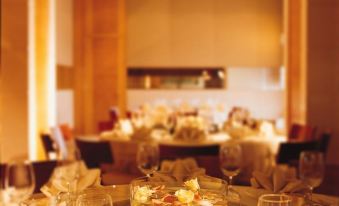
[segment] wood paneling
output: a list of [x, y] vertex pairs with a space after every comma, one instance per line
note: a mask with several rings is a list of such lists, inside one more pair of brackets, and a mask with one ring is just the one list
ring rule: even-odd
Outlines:
[[126, 73], [124, 59], [124, 43], [125, 39], [124, 34], [124, 0], [75, 0], [74, 8], [75, 12], [75, 70], [74, 77], [75, 99], [75, 130], [79, 133], [93, 133], [97, 131], [97, 126], [99, 122], [108, 120], [109, 109], [113, 106], [118, 106], [123, 114], [125, 109], [125, 85]]
[[57, 65], [57, 89], [60, 90], [69, 89], [73, 89], [74, 87], [74, 71], [73, 67], [69, 66], [59, 65]]
[[16, 156], [27, 155], [28, 153], [28, 94], [27, 96], [28, 87], [28, 9], [27, 0], [1, 0], [1, 66], [0, 97], [1, 101], [0, 112], [0, 161], [7, 161]]
[[306, 14], [304, 13], [306, 10], [305, 0], [287, 0], [287, 16], [285, 17], [287, 22], [287, 60], [286, 64], [287, 68], [287, 102], [286, 106], [287, 118], [287, 124], [288, 128], [294, 122], [298, 123], [305, 124], [306, 118], [306, 79], [305, 50], [305, 46], [304, 42], [307, 35], [304, 27], [306, 26]]

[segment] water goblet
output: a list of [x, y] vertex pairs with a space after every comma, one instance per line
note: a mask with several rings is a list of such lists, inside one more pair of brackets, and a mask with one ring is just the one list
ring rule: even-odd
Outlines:
[[257, 206], [291, 206], [292, 204], [292, 199], [288, 195], [280, 194], [266, 194], [259, 197]]
[[300, 178], [309, 188], [310, 192], [307, 196], [307, 198], [311, 200], [312, 198], [312, 193], [314, 188], [319, 186], [321, 183], [324, 177], [324, 158], [322, 153], [321, 152], [313, 151], [304, 151], [300, 154], [299, 165], [299, 174]]
[[15, 161], [9, 163], [6, 168], [5, 175], [5, 192], [10, 202], [18, 205], [23, 201], [29, 198], [33, 193], [35, 186], [35, 176], [33, 167], [31, 163], [27, 161]]
[[157, 170], [159, 166], [159, 152], [158, 145], [157, 145], [153, 143], [142, 143], [138, 145], [137, 155], [136, 159], [139, 170], [148, 176], [152, 176], [150, 175]]

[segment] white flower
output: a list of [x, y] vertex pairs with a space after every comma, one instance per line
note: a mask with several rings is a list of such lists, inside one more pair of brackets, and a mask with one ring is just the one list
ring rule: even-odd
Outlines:
[[146, 186], [141, 187], [137, 186], [136, 189], [135, 193], [134, 194], [134, 200], [135, 200], [140, 203], [147, 203], [145, 202], [149, 201], [150, 196], [154, 193], [154, 191], [148, 187]]
[[190, 190], [194, 192], [198, 191], [200, 188], [200, 187], [198, 183], [197, 178], [193, 179], [192, 179], [188, 181], [184, 182], [184, 185]]
[[175, 195], [181, 203], [189, 203], [193, 201], [194, 199], [194, 193], [190, 190], [189, 190], [180, 189], [175, 192]]

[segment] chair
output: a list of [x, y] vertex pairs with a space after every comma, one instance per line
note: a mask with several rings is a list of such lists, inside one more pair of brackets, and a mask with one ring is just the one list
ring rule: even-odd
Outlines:
[[5, 175], [5, 171], [6, 165], [4, 164], [0, 164], [0, 189], [3, 189], [4, 187], [5, 181], [4, 183]]
[[88, 168], [96, 168], [100, 167], [100, 165], [104, 163], [113, 164], [114, 162], [112, 155], [110, 144], [109, 142], [105, 141], [92, 141], [86, 140], [76, 139], [76, 144], [80, 152], [82, 158], [85, 162]]
[[299, 141], [297, 142], [310, 141], [315, 140], [316, 131], [316, 127], [311, 126], [307, 125], [303, 125], [295, 123], [291, 125], [291, 127], [288, 138], [290, 142], [291, 141]]
[[329, 143], [331, 136], [331, 134], [326, 132], [327, 133], [324, 133], [316, 140], [305, 142], [293, 142], [281, 143], [278, 152], [277, 159], [277, 163], [293, 164], [293, 162], [298, 162], [300, 154], [303, 151], [320, 151], [324, 153], [326, 155]]
[[42, 161], [40, 162], [33, 162], [32, 165], [33, 165], [36, 182], [34, 193], [36, 193], [40, 192], [40, 188], [46, 183], [47, 183], [51, 176], [53, 172], [55, 167], [57, 166], [57, 162], [55, 161]]
[[297, 162], [299, 159], [300, 153], [303, 151], [313, 151], [317, 150], [318, 145], [317, 141], [311, 141], [309, 142], [291, 142], [281, 143], [278, 150], [277, 161], [278, 164], [291, 164]]
[[60, 124], [59, 127], [65, 140], [67, 141], [73, 139], [74, 135], [73, 137], [73, 132], [71, 128], [68, 124]]
[[198, 146], [185, 146], [165, 145], [161, 145], [163, 144], [159, 145], [159, 150], [160, 158], [161, 160], [168, 159], [184, 158], [188, 157], [201, 156], [218, 156], [219, 152], [219, 147], [218, 145]]
[[114, 128], [115, 122], [114, 122], [110, 120], [108, 121], [100, 121], [98, 124], [98, 131], [101, 132], [111, 130]]
[[332, 134], [328, 132], [324, 132], [320, 137], [318, 141], [317, 149], [322, 152], [326, 155], [330, 141]]
[[50, 159], [54, 159], [52, 158], [56, 156], [56, 150], [54, 144], [54, 142], [49, 134], [41, 134], [40, 137], [43, 144], [44, 151], [47, 158]]

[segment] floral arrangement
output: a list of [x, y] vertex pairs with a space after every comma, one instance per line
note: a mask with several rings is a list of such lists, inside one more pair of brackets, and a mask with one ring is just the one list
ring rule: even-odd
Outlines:
[[135, 186], [132, 190], [132, 195], [131, 206], [142, 206], [146, 205], [163, 206], [211, 206], [218, 202], [223, 201], [214, 193], [210, 192], [201, 190], [200, 186], [198, 182], [197, 178], [184, 182], [183, 188], [178, 188], [175, 190], [168, 188], [164, 185], [152, 187], [150, 185], [140, 186]]

